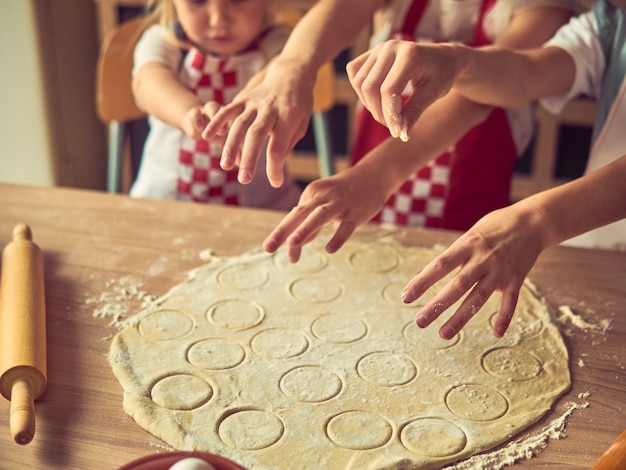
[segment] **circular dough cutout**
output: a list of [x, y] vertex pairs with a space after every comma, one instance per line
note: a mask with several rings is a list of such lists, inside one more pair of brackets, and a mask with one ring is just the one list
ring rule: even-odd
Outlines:
[[250, 290], [263, 286], [269, 279], [269, 274], [266, 270], [256, 268], [254, 265], [245, 263], [227, 267], [217, 274], [217, 280], [219, 284], [230, 289]]
[[290, 292], [295, 300], [310, 303], [325, 303], [330, 302], [340, 297], [343, 290], [340, 283], [331, 279], [325, 278], [302, 278], [293, 282], [290, 287]]
[[207, 319], [213, 325], [231, 330], [241, 330], [250, 328], [262, 322], [264, 318], [264, 312], [262, 308], [252, 301], [244, 300], [229, 299], [217, 303], [207, 309]]
[[403, 445], [410, 451], [416, 454], [431, 457], [444, 457], [453, 455], [463, 450], [467, 444], [467, 437], [464, 431], [454, 424], [448, 421], [437, 418], [424, 418], [415, 420], [409, 423], [402, 429], [400, 438]]
[[335, 416], [328, 422], [327, 429], [327, 434], [331, 441], [337, 445], [344, 448], [359, 450], [375, 449], [384, 445], [390, 440], [393, 432], [392, 426], [382, 417], [363, 411], [348, 411]]
[[398, 386], [407, 384], [417, 376], [418, 371], [416, 366], [406, 355], [388, 352], [375, 352], [365, 356], [358, 361], [357, 368], [358, 374], [365, 380], [371, 383], [382, 386]]
[[359, 340], [366, 336], [368, 329], [366, 324], [361, 319], [347, 315], [337, 314], [335, 315], [326, 315], [319, 318], [314, 321], [311, 328], [314, 335], [318, 338], [331, 343], [351, 343]]
[[391, 271], [400, 265], [400, 259], [397, 251], [393, 246], [383, 245], [380, 250], [365, 249], [354, 251], [349, 258], [350, 265], [357, 271], [371, 273], [381, 273]]
[[326, 401], [336, 396], [341, 392], [342, 386], [342, 381], [335, 373], [327, 369], [317, 366], [304, 366], [292, 370], [286, 373], [280, 380], [280, 388], [286, 395], [305, 403], [317, 403]]
[[192, 410], [201, 406], [210, 400], [213, 394], [213, 390], [210, 384], [203, 379], [192, 375], [181, 374], [166, 377], [156, 382], [151, 391], [151, 397], [154, 402], [161, 407], [170, 410]]
[[542, 373], [543, 369], [539, 361], [532, 355], [520, 349], [504, 347], [491, 350], [485, 353], [482, 358], [482, 367], [490, 374], [496, 377], [513, 381], [528, 381], [536, 378]]
[[144, 337], [151, 340], [160, 340], [162, 341], [175, 339], [184, 336], [192, 331], [194, 326], [194, 322], [192, 318], [178, 311], [170, 310], [163, 310], [152, 313], [141, 320], [138, 325], [138, 331]]
[[302, 332], [281, 328], [273, 328], [261, 332], [252, 338], [251, 347], [258, 355], [267, 359], [284, 359], [298, 356], [304, 353], [309, 347], [309, 342], [306, 336]]
[[242, 363], [245, 358], [245, 351], [241, 345], [230, 340], [218, 339], [206, 339], [193, 344], [189, 349], [187, 353], [187, 359], [189, 363], [197, 367], [210, 370], [224, 370], [232, 368]]
[[276, 415], [268, 411], [250, 409], [233, 412], [222, 419], [218, 426], [218, 434], [220, 438], [225, 444], [234, 449], [251, 450], [257, 450], [267, 448], [279, 441], [284, 433], [284, 424]]
[[452, 389], [446, 394], [445, 402], [449, 410], [458, 417], [474, 421], [493, 421], [505, 415], [508, 410], [509, 406], [508, 400], [496, 390], [488, 386], [477, 384], [463, 384]]

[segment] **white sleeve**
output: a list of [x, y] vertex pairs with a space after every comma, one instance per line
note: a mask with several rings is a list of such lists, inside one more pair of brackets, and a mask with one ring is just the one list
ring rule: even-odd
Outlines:
[[541, 105], [549, 112], [559, 114], [567, 103], [578, 96], [583, 95], [593, 98], [598, 97], [601, 87], [601, 81], [605, 67], [605, 58], [598, 37], [597, 25], [594, 16], [591, 12], [572, 19], [569, 23], [561, 28], [552, 39], [547, 42], [543, 47], [554, 46], [562, 48], [571, 56], [575, 63], [576, 73], [574, 82], [568, 93], [558, 96], [549, 97], [539, 100]]
[[161, 25], [153, 25], [145, 31], [135, 47], [134, 53], [133, 76], [139, 68], [146, 63], [151, 62], [159, 62], [165, 64], [171, 71], [177, 71], [181, 57], [181, 52], [180, 48], [167, 39], [168, 34]]

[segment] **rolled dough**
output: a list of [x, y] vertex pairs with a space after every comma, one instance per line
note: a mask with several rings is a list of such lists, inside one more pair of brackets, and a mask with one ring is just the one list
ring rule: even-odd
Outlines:
[[179, 450], [204, 450], [225, 456], [250, 469], [327, 469], [440, 468], [505, 442], [542, 417], [570, 386], [567, 349], [557, 328], [551, 322], [545, 305], [524, 285], [513, 321], [504, 338], [494, 338], [490, 331], [500, 300], [496, 293], [461, 332], [449, 342], [438, 338], [438, 323], [422, 331], [413, 322], [414, 311], [443, 285], [445, 278], [414, 304], [403, 304], [399, 295], [406, 282], [439, 252], [435, 249], [350, 241], [337, 254], [327, 255], [320, 241], [308, 245], [299, 264], [290, 264], [282, 250], [275, 254], [251, 253], [210, 263], [195, 271], [190, 279], [129, 320], [112, 342], [109, 361], [124, 390], [124, 410], [142, 427]]

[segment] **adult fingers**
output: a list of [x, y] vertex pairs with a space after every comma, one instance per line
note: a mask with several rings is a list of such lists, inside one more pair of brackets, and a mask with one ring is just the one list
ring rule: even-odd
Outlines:
[[[290, 151], [294, 148], [296, 144], [305, 134], [308, 127], [310, 112], [305, 118], [301, 118], [290, 123], [279, 119], [270, 134], [267, 150], [266, 167], [266, 173], [270, 184], [274, 187], [280, 187], [284, 181], [285, 161]], [[294, 126], [293, 122], [300, 122]]]
[[465, 262], [468, 255], [460, 250], [455, 249], [454, 243], [446, 251], [435, 258], [408, 282], [401, 293], [402, 300], [406, 303], [410, 303], [416, 300], [427, 291], [426, 290], [453, 270]]
[[[496, 280], [485, 277], [477, 283], [458, 308], [448, 320], [442, 326], [439, 331], [440, 335], [443, 339], [450, 339], [459, 332], [484, 305], [496, 289]], [[460, 290], [462, 290], [467, 286], [463, 286]]]
[[351, 61], [345, 66], [349, 81], [360, 101], [363, 102], [362, 88], [362, 84], [364, 80], [368, 75], [371, 65], [368, 61], [370, 54], [369, 50]]
[[334, 234], [327, 244], [326, 247], [326, 251], [331, 254], [337, 252], [341, 248], [354, 232], [358, 225], [356, 222], [351, 219], [343, 219]]
[[269, 134], [276, 124], [277, 120], [277, 114], [269, 110], [258, 112], [253, 120], [247, 127], [244, 137], [238, 178], [241, 183], [245, 184], [249, 183], [255, 174], [258, 162], [265, 143]]
[[245, 108], [243, 103], [235, 103], [222, 107], [214, 114], [202, 133], [202, 139], [209, 140], [218, 135], [222, 135], [228, 128], [230, 122], [243, 112]]
[[[239, 115], [232, 123], [225, 143], [220, 162], [220, 166], [225, 170], [229, 170], [233, 169], [240, 155], [245, 142], [246, 136], [248, 129], [256, 117], [256, 112], [251, 110]], [[239, 179], [241, 183], [247, 183], [249, 180], [242, 181], [242, 173], [240, 168], [239, 175]], [[256, 160], [253, 167], [256, 168]], [[248, 168], [252, 165], [248, 162]], [[247, 175], [249, 176], [251, 180], [251, 175]]]
[[287, 239], [292, 233], [308, 215], [314, 208], [298, 205], [291, 210], [283, 219], [279, 224], [266, 238], [263, 244], [264, 250], [270, 253], [274, 253]]
[[[462, 268], [440, 291], [435, 297], [428, 302], [424, 306], [415, 316], [415, 321], [417, 325], [423, 328], [428, 326], [446, 310], [455, 303], [483, 278], [487, 273], [486, 268], [480, 265], [472, 267], [467, 266]], [[420, 290], [416, 293], [422, 292], [440, 279], [457, 266], [464, 263], [458, 258], [451, 259], [443, 257], [435, 262], [433, 271], [428, 271], [432, 264], [425, 269], [428, 282], [419, 286]], [[480, 299], [476, 298], [473, 302], [478, 303]], [[406, 302], [410, 297], [404, 297]], [[478, 296], [478, 290], [475, 295]]]
[[508, 328], [513, 317], [519, 296], [520, 286], [507, 289], [503, 292], [500, 308], [493, 327], [493, 333], [497, 338], [502, 337]]

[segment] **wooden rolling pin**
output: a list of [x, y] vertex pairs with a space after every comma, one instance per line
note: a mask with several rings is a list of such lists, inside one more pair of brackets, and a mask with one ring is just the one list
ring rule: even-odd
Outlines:
[[43, 253], [33, 241], [30, 228], [24, 224], [18, 224], [13, 231], [13, 240], [3, 249], [0, 285], [0, 393], [10, 401], [10, 428], [13, 439], [19, 444], [28, 444], [33, 439], [35, 432], [35, 419], [34, 400], [40, 397], [46, 388], [47, 376], [45, 299], [44, 286]]
[[596, 463], [592, 469], [593, 470], [622, 470], [626, 469], [626, 431], [623, 431], [615, 441], [605, 452]]

